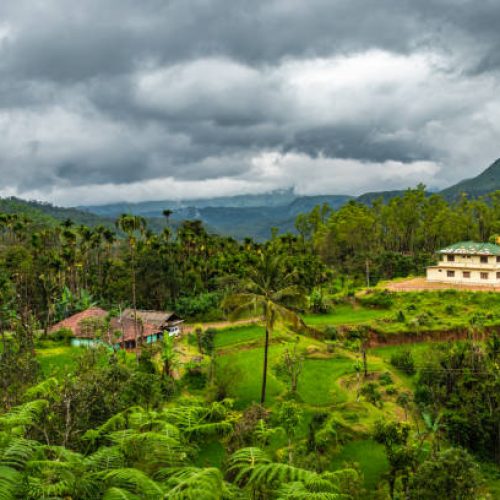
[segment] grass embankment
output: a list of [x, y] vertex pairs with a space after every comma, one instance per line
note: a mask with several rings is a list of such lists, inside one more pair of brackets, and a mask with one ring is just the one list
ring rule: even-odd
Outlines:
[[477, 292], [450, 290], [443, 291], [402, 293], [391, 293], [378, 291], [362, 293], [353, 304], [334, 305], [332, 313], [320, 315], [305, 315], [304, 319], [307, 324], [321, 330], [331, 327], [347, 330], [363, 324], [378, 336], [381, 341], [391, 341], [391, 337], [401, 340], [416, 341], [423, 339], [430, 340], [429, 336], [436, 335], [436, 340], [439, 340], [439, 335], [449, 333], [463, 334], [473, 324], [477, 330], [496, 328], [500, 328], [500, 294], [492, 292]]
[[[297, 335], [281, 330], [272, 336], [269, 357], [267, 396], [267, 406], [272, 409], [287, 397], [288, 389], [286, 382], [280, 379], [273, 368], [290, 342], [298, 341], [298, 347], [306, 354], [296, 396], [303, 410], [301, 425], [298, 430], [298, 438], [306, 438], [310, 421], [315, 413], [324, 413], [337, 419], [342, 427], [349, 429], [346, 436], [342, 436], [339, 429], [339, 443], [333, 451], [332, 467], [341, 467], [344, 462], [358, 462], [365, 476], [365, 486], [373, 490], [388, 467], [383, 448], [368, 437], [376, 420], [398, 417], [403, 418], [404, 411], [395, 404], [395, 396], [383, 395], [384, 402], [382, 407], [377, 407], [358, 396], [358, 380], [363, 383], [362, 377], [358, 377], [356, 369], [357, 354], [341, 349], [331, 353], [324, 342]], [[231, 394], [238, 409], [244, 409], [260, 400], [262, 373], [264, 328], [252, 326], [224, 329], [219, 331], [216, 337], [220, 366], [231, 371], [234, 382], [231, 388]], [[376, 381], [382, 373], [389, 371], [397, 390], [408, 390], [410, 385], [406, 377], [402, 377], [388, 364], [387, 357], [371, 351], [368, 358], [371, 380]], [[220, 447], [212, 442], [201, 454], [202, 459], [215, 465], [222, 460]], [[366, 311], [357, 317], [356, 310], [346, 306], [342, 312], [343, 318], [349, 317], [352, 323], [364, 322], [367, 316]], [[271, 444], [274, 450], [284, 446], [284, 442], [278, 439]], [[327, 321], [339, 319], [330, 314]]]

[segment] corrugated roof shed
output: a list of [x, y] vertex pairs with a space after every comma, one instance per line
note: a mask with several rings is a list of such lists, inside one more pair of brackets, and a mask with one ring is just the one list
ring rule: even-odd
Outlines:
[[[137, 318], [141, 320], [144, 323], [150, 323], [160, 328], [165, 326], [169, 323], [175, 323], [182, 322], [181, 318], [177, 314], [173, 312], [168, 312], [149, 310], [137, 310]], [[122, 314], [122, 318], [134, 319], [134, 310], [131, 308], [126, 308]]]

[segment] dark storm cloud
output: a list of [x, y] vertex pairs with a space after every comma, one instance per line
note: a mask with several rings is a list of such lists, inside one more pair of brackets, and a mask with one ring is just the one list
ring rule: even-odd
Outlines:
[[[73, 202], [71, 191], [81, 186], [103, 186], [111, 197], [124, 196], [126, 184], [168, 178], [181, 183], [218, 179], [249, 183], [262, 184], [262, 189], [280, 187], [283, 182], [299, 185], [307, 180], [309, 191], [311, 172], [337, 167], [337, 163], [325, 163], [325, 159], [356, 160], [361, 167], [383, 170], [385, 161], [409, 165], [407, 172], [425, 172], [430, 183], [444, 184], [471, 173], [470, 159], [477, 157], [476, 172], [498, 155], [499, 129], [500, 43], [500, 3], [496, 1], [448, 0], [266, 0], [251, 2], [240, 0], [92, 0], [77, 3], [64, 0], [4, 0], [0, 5], [0, 171], [10, 192], [38, 192], [65, 189], [69, 195], [58, 195], [61, 202]], [[281, 160], [269, 160], [268, 151], [281, 155]], [[295, 173], [289, 179], [279, 170], [288, 168]], [[294, 165], [299, 160], [309, 164], [305, 171]]]

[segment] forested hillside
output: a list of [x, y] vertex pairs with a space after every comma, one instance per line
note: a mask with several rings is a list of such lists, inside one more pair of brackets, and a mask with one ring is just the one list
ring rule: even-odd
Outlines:
[[[200, 221], [186, 221], [170, 227], [168, 211], [163, 232], [150, 231], [147, 220], [130, 214], [119, 217], [114, 225], [90, 227], [70, 221], [32, 220], [25, 214], [5, 213], [0, 216], [0, 498], [11, 499], [68, 498], [74, 499], [251, 498], [399, 499], [494, 498], [499, 494], [500, 390], [499, 360], [500, 294], [451, 291], [397, 295], [373, 288], [378, 280], [422, 272], [437, 248], [458, 240], [489, 240], [500, 232], [500, 191], [478, 201], [462, 198], [453, 204], [420, 188], [371, 206], [352, 200], [335, 211], [323, 204], [296, 218], [297, 234], [276, 235], [264, 243], [209, 234]], [[139, 334], [135, 351], [119, 350], [113, 342], [112, 320], [126, 307], [174, 311], [190, 323], [184, 335], [146, 344]], [[71, 330], [48, 333], [49, 325], [96, 304], [108, 312], [101, 322], [90, 325], [101, 346], [87, 349], [70, 345]], [[247, 323], [232, 327], [230, 322], [239, 318]]]

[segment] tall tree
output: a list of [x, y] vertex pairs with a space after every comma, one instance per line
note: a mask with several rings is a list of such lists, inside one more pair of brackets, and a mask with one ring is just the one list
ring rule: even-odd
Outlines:
[[[139, 357], [138, 345], [139, 341], [139, 332], [137, 316], [136, 277], [136, 262], [137, 240], [137, 235], [143, 235], [147, 226], [146, 221], [143, 217], [124, 214], [116, 221], [116, 226], [121, 230], [127, 234], [130, 260], [131, 278], [132, 300], [134, 315], [134, 326], [136, 353]], [[142, 337], [139, 342], [142, 344]]]
[[299, 286], [295, 284], [295, 275], [292, 271], [286, 274], [282, 255], [274, 255], [267, 251], [262, 253], [256, 265], [248, 271], [247, 278], [242, 281], [239, 292], [233, 293], [224, 300], [224, 307], [231, 311], [231, 317], [235, 318], [247, 312], [252, 312], [261, 309], [265, 325], [264, 356], [261, 395], [261, 404], [265, 404], [268, 364], [268, 355], [270, 338], [278, 320], [296, 327], [304, 325], [301, 319], [292, 308], [299, 307], [305, 303], [306, 296], [304, 290]]

